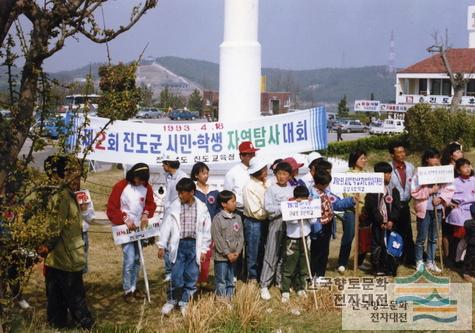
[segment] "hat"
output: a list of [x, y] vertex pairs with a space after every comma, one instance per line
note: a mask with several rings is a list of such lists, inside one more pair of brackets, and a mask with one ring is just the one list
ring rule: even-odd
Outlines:
[[174, 152], [166, 152], [163, 156], [162, 161], [175, 161], [179, 160], [178, 155]]
[[284, 159], [283, 162], [285, 162], [291, 165], [293, 171], [297, 170], [303, 166], [305, 164], [303, 163], [297, 163], [297, 161], [292, 157], [288, 157]]
[[256, 149], [251, 141], [243, 141], [239, 146], [239, 152], [242, 153], [254, 153], [260, 149]]
[[321, 154], [317, 152], [313, 152], [307, 155], [307, 161], [309, 165], [311, 163], [315, 160], [319, 158], [322, 158]]
[[267, 166], [267, 161], [263, 159], [260, 157], [254, 157], [250, 160], [249, 165], [248, 172], [250, 175], [255, 173]]
[[473, 218], [475, 215], [475, 203], [470, 206], [470, 211]]

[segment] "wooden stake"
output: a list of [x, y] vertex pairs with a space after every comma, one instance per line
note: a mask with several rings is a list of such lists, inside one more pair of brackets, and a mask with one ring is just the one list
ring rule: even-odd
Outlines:
[[355, 213], [355, 221], [354, 246], [354, 273], [358, 272], [357, 271], [358, 265], [359, 243], [359, 209], [360, 205], [359, 198], [356, 200]]
[[312, 289], [315, 306], [316, 310], [318, 310], [318, 305], [316, 292], [315, 287], [315, 282], [312, 276], [311, 269], [311, 267], [308, 254], [307, 245], [305, 238], [303, 234], [304, 225], [302, 219], [300, 219], [301, 229], [301, 236], [303, 244], [306, 261], [307, 264], [308, 274], [312, 282]]
[[441, 268], [442, 272], [444, 270], [443, 255], [443, 243], [441, 230], [442, 228], [442, 222], [441, 220], [441, 224], [439, 227], [438, 216], [438, 211], [436, 207], [436, 205], [434, 208], [435, 222], [437, 230], [438, 236], [438, 243], [440, 259]]
[[140, 259], [142, 265], [144, 277], [145, 286], [146, 290], [146, 294], [148, 303], [152, 302], [151, 301], [150, 298], [150, 294], [149, 283], [144, 260], [143, 251], [142, 245], [140, 240], [137, 241], [138, 244]]

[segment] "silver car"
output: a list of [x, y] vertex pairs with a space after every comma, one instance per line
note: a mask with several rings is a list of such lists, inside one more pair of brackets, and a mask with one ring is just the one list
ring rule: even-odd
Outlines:
[[365, 132], [367, 129], [367, 127], [362, 124], [359, 120], [349, 120], [342, 123], [341, 122], [342, 131], [347, 133], [358, 132]]
[[137, 112], [136, 117], [137, 118], [149, 119], [158, 118], [164, 117], [164, 112], [156, 108], [145, 108], [141, 109]]

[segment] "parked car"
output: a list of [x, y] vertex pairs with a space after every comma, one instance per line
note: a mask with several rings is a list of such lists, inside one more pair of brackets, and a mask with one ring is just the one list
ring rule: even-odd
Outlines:
[[347, 120], [341, 124], [342, 128], [342, 131], [347, 133], [358, 132], [365, 132], [367, 129], [367, 127], [362, 124], [359, 120]]
[[170, 112], [169, 116], [171, 120], [193, 120], [197, 118], [196, 115], [189, 111], [181, 109], [178, 109], [171, 112]]
[[[47, 118], [43, 120], [43, 124], [41, 133], [38, 133], [42, 136], [48, 137], [53, 139], [57, 139], [60, 134], [66, 134], [66, 113], [56, 113], [51, 115]], [[35, 124], [32, 129], [33, 131], [41, 129], [41, 121], [38, 116], [34, 116], [37, 120]]]
[[332, 122], [330, 129], [331, 131], [335, 131], [337, 130], [339, 126], [343, 126], [344, 121], [340, 120], [336, 120]]
[[141, 108], [136, 115], [136, 118], [142, 118], [146, 119], [159, 118], [163, 117], [165, 113], [162, 111], [156, 108]]
[[379, 135], [380, 134], [384, 134], [403, 133], [405, 130], [404, 120], [396, 119], [386, 119], [385, 121], [380, 124], [374, 124], [370, 127], [369, 132], [371, 134]]
[[0, 119], [10, 119], [11, 117], [11, 111], [7, 110], [5, 110], [1, 109], [0, 112]]

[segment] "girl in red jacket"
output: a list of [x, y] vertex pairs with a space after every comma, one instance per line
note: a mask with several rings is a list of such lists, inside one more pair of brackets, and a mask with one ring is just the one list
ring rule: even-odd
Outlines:
[[[153, 217], [156, 207], [153, 197], [153, 191], [151, 186], [148, 182], [150, 177], [149, 166], [143, 163], [138, 163], [131, 168], [126, 174], [126, 178], [118, 182], [113, 188], [107, 204], [107, 213], [108, 217], [113, 224], [118, 225], [126, 224], [128, 229], [132, 231], [140, 226], [145, 227], [148, 223], [148, 219]], [[130, 303], [135, 299], [143, 299], [144, 294], [136, 289], [136, 284], [140, 266], [138, 243], [134, 241], [122, 245], [123, 255], [123, 288], [125, 293], [124, 297], [126, 302]]]

